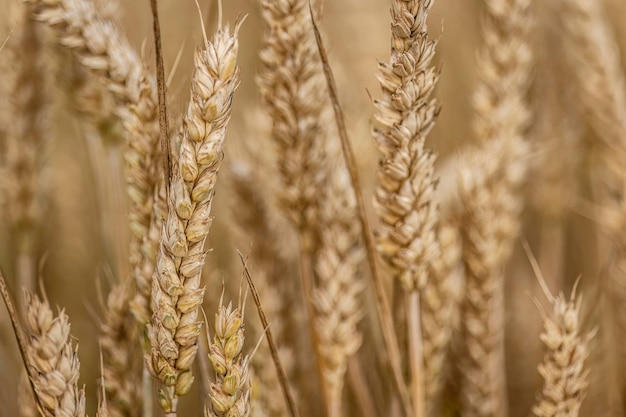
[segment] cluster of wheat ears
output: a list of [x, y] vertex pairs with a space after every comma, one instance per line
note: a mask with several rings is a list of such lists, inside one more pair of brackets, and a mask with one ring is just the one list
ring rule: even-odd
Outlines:
[[[12, 4], [15, 14], [6, 13], [10, 32], [0, 51], [3, 106], [0, 121], [0, 184], [2, 233], [7, 233], [0, 289], [9, 314], [1, 327], [17, 337], [0, 339], [3, 345], [16, 342], [25, 367], [13, 377], [18, 407], [0, 405], [0, 415], [75, 417], [91, 412], [101, 417], [203, 416], [208, 417], [284, 416], [499, 417], [511, 416], [574, 417], [595, 385], [590, 415], [622, 416], [626, 400], [626, 350], [620, 336], [626, 332], [626, 85], [615, 36], [601, 0], [485, 0], [476, 63], [472, 126], [461, 128], [476, 139], [450, 157], [452, 169], [439, 169], [429, 138], [443, 109], [434, 95], [442, 71], [453, 70], [439, 54], [439, 38], [426, 30], [434, 0], [390, 0], [389, 56], [371, 67], [381, 89], [370, 92], [369, 140], [347, 127], [341, 95], [324, 44], [333, 40], [319, 32], [324, 10], [322, 0], [257, 0], [263, 26], [256, 85], [263, 104], [256, 109], [238, 102], [240, 33], [246, 16], [228, 23], [223, 16], [228, 1], [212, 3], [213, 33], [206, 31], [201, 3], [194, 21], [204, 32], [194, 52], [188, 102], [180, 118], [170, 109], [172, 77], [165, 76], [157, 0], [144, 1], [152, 9], [154, 44], [135, 51], [120, 25], [114, 0], [25, 0]], [[82, 382], [78, 346], [64, 308], [53, 308], [46, 293], [45, 254], [55, 250], [40, 243], [55, 188], [45, 152], [51, 133], [50, 100], [45, 98], [52, 59], [64, 67], [59, 82], [71, 119], [90, 152], [103, 236], [127, 236], [106, 248], [109, 279], [99, 285], [103, 305], [87, 307], [99, 320], [97, 352], [89, 356], [100, 377]], [[598, 276], [582, 276], [567, 259], [563, 214], [574, 211], [593, 220], [586, 255], [598, 260]], [[507, 318], [533, 311], [541, 318], [543, 355], [533, 362], [523, 358], [524, 341], [509, 350], [506, 341]], [[225, 253], [218, 247], [230, 231], [241, 242], [253, 242], [235, 255], [239, 275], [220, 273], [211, 258]], [[514, 362], [525, 360], [538, 382], [529, 407], [514, 399]], [[507, 290], [518, 266], [510, 260], [520, 249], [535, 290], [511, 305]], [[232, 114], [246, 111], [245, 149], [232, 157], [225, 147]], [[211, 239], [212, 207], [225, 194], [235, 202], [216, 215], [228, 217], [226, 230]], [[368, 166], [350, 146], [366, 140], [376, 145], [379, 163]], [[539, 238], [527, 234], [523, 225], [535, 221], [547, 224]], [[85, 297], [70, 288], [64, 291], [67, 299]], [[538, 261], [530, 241], [543, 243]], [[20, 358], [0, 346], [14, 364]], [[549, 4], [556, 19], [546, 23]], [[221, 170], [224, 185], [214, 194]], [[592, 379], [594, 366], [605, 371]]]

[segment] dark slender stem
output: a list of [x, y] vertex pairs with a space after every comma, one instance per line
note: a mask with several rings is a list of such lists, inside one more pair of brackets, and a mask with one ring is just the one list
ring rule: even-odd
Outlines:
[[29, 381], [35, 401], [39, 410], [43, 410], [39, 397], [36, 392], [33, 382], [34, 375], [32, 375], [33, 369], [27, 350], [28, 342], [27, 342], [20, 324], [17, 312], [14, 306], [11, 295], [8, 289], [2, 270], [0, 270], [0, 294], [3, 299], [9, 315], [11, 322], [17, 341], [19, 350], [26, 369]]
[[277, 347], [274, 341], [268, 321], [262, 308], [259, 296], [250, 274], [244, 258], [242, 254], [238, 252], [244, 269], [244, 273], [252, 294], [261, 322], [265, 329], [265, 334], [270, 348], [270, 352], [276, 369], [283, 394], [292, 417], [300, 417], [300, 415], [290, 391], [287, 377], [279, 357]]
[[157, 0], [150, 0], [153, 18], [153, 28], [155, 45], [156, 59], [157, 81], [159, 108], [159, 116], [160, 138], [163, 168], [164, 168], [165, 181], [168, 197], [169, 195], [169, 184], [171, 177], [170, 144], [169, 146], [168, 124], [166, 98], [166, 83], [162, 52], [160, 24], [159, 22]]
[[376, 305], [384, 339], [389, 357], [391, 369], [403, 403], [405, 414], [410, 415], [411, 406], [406, 385], [403, 378], [401, 363], [401, 357], [390, 306], [385, 293], [384, 284], [379, 273], [376, 260], [377, 255], [360, 185], [357, 164], [349, 140], [342, 108], [339, 103], [336, 85], [328, 59], [315, 18], [310, 0], [309, 1], [309, 9], [318, 49], [327, 83], [327, 87], [331, 100], [345, 161], [349, 171], [357, 202], [359, 218], [361, 225], [362, 237], [365, 242], [367, 257], [375, 287]]

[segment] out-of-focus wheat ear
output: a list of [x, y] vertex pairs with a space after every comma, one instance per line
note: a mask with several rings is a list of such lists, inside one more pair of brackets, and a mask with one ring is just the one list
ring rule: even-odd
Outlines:
[[69, 318], [62, 309], [55, 316], [46, 299], [42, 300], [26, 291], [25, 296], [28, 308], [27, 317], [27, 326], [29, 337], [27, 352], [32, 367], [33, 383], [36, 395], [40, 406], [39, 413], [46, 417], [66, 416], [71, 417], [85, 417], [85, 399], [84, 388], [79, 390], [77, 383], [80, 372], [80, 365], [77, 354], [77, 348], [71, 340]]
[[421, 322], [422, 326], [424, 366], [426, 416], [434, 416], [439, 402], [439, 398], [447, 370], [446, 361], [449, 357], [450, 345], [454, 323], [454, 318], [460, 307], [458, 298], [453, 288], [453, 280], [455, 271], [459, 268], [461, 256], [461, 243], [459, 225], [451, 220], [442, 220], [439, 225], [438, 238], [441, 250], [440, 255], [431, 265], [430, 281], [421, 294], [422, 306]]
[[[539, 263], [551, 287], [557, 291], [563, 291], [565, 286], [564, 270], [566, 266], [566, 227], [569, 211], [574, 201], [574, 197], [580, 193], [580, 186], [577, 182], [577, 173], [581, 171], [583, 158], [582, 129], [579, 119], [580, 107], [572, 104], [577, 102], [570, 88], [571, 78], [561, 76], [565, 72], [563, 56], [547, 48], [539, 48], [537, 52], [537, 74], [532, 91], [534, 98], [535, 113], [533, 127], [529, 135], [532, 141], [533, 154], [538, 156], [531, 161], [529, 176], [528, 203], [538, 215], [540, 242], [537, 255]], [[542, 33], [541, 41], [553, 45], [562, 35], [553, 20], [557, 11], [545, 13], [542, 17]], [[561, 0], [550, 0], [551, 8], [556, 4], [560, 4]], [[546, 12], [547, 4], [541, 10]]]
[[463, 211], [461, 218], [463, 245], [462, 256], [467, 278], [463, 311], [464, 354], [460, 362], [462, 378], [463, 414], [469, 416], [506, 416], [508, 412], [504, 355], [504, 315], [503, 294], [504, 270], [520, 227], [520, 215], [524, 204], [521, 186], [526, 178], [528, 167], [528, 144], [525, 137], [529, 116], [526, 100], [530, 79], [533, 56], [530, 45], [531, 17], [531, 2], [527, 0], [487, 0], [482, 30], [483, 45], [478, 55], [478, 64], [480, 80], [473, 98], [475, 113], [474, 127], [481, 146], [466, 153], [459, 164], [459, 188]]
[[223, 306], [223, 295], [222, 295], [215, 318], [214, 329], [214, 339], [210, 344], [208, 356], [216, 376], [214, 381], [210, 383], [209, 397], [210, 403], [205, 406], [205, 417], [216, 417], [247, 416], [250, 412], [250, 392], [249, 369], [250, 358], [242, 353], [244, 341], [244, 323], [242, 313], [242, 306], [234, 307], [231, 301], [227, 306]]
[[[626, 82], [620, 59], [619, 48], [604, 11], [603, 3], [589, 0], [562, 0], [563, 7], [562, 22], [567, 35], [566, 42], [568, 55], [577, 83], [577, 87], [586, 116], [598, 137], [611, 151], [626, 149], [624, 137], [626, 130]], [[614, 171], [619, 171], [617, 167], [611, 167]]]
[[548, 315], [541, 309], [544, 322], [544, 330], [540, 336], [541, 340], [545, 346], [545, 353], [543, 362], [537, 367], [544, 381], [542, 390], [532, 410], [533, 414], [538, 417], [577, 417], [587, 390], [589, 369], [585, 362], [589, 354], [589, 345], [593, 332], [583, 335], [580, 310], [582, 298], [575, 295], [576, 287], [568, 300], [562, 292], [557, 298], [545, 290], [552, 308]]
[[[92, 2], [85, 0], [56, 0], [52, 1], [32, 0], [25, 0], [32, 5], [38, 19], [56, 29], [59, 44], [73, 51], [78, 60], [87, 71], [96, 75], [113, 97], [115, 104], [115, 113], [120, 119], [127, 137], [127, 147], [125, 152], [127, 192], [130, 200], [129, 215], [131, 233], [130, 252], [131, 270], [135, 270], [143, 256], [140, 248], [141, 240], [147, 235], [152, 211], [152, 196], [156, 180], [160, 177], [159, 150], [159, 135], [156, 88], [153, 77], [149, 75], [147, 69], [114, 23], [101, 17]], [[146, 324], [150, 317], [148, 308], [134, 312], [141, 323]], [[142, 294], [145, 298], [149, 297], [150, 277], [141, 277], [149, 283], [136, 286], [145, 290]], [[144, 301], [140, 306], [146, 307], [150, 304]]]
[[[242, 244], [252, 244], [249, 257], [254, 273], [254, 278], [266, 316], [271, 323], [271, 329], [279, 344], [279, 353], [286, 375], [293, 377], [295, 358], [291, 345], [284, 343], [289, 330], [286, 321], [295, 306], [292, 301], [294, 294], [286, 283], [279, 281], [281, 277], [286, 277], [290, 269], [278, 246], [280, 238], [275, 227], [276, 223], [261, 184], [265, 178], [258, 168], [253, 172], [251, 167], [242, 159], [231, 164], [229, 172], [234, 198], [232, 206], [234, 221]], [[265, 387], [279, 387], [278, 376], [270, 355], [269, 347], [266, 343], [262, 343], [252, 359], [254, 374], [251, 378], [253, 382], [251, 397], [268, 417], [280, 417], [287, 413], [284, 400], [279, 390]], [[247, 322], [254, 337], [262, 337], [265, 330], [261, 322], [253, 318]]]
[[[321, 213], [325, 204], [334, 204], [327, 201], [331, 193], [321, 190], [329, 190], [337, 179], [331, 179], [335, 174], [333, 165], [339, 155], [330, 122], [330, 102], [326, 94], [326, 84], [311, 21], [308, 0], [281, 0], [277, 1], [261, 0], [262, 15], [267, 27], [260, 57], [265, 68], [258, 79], [259, 87], [273, 124], [270, 136], [275, 145], [279, 175], [278, 198], [285, 213], [298, 229], [300, 244], [300, 275], [308, 317], [312, 343], [316, 353], [318, 378], [326, 414], [332, 415], [331, 402], [335, 403], [334, 410], [341, 397], [337, 395], [337, 383], [333, 389], [328, 386], [328, 375], [335, 373], [328, 368], [335, 366], [328, 361], [328, 353], [323, 353], [324, 343], [319, 332], [318, 313], [311, 301], [322, 284], [328, 288], [330, 281], [343, 280], [344, 285], [350, 278], [346, 276], [341, 278], [326, 276], [321, 280], [315, 280], [315, 255], [322, 252], [328, 238], [321, 239], [321, 229], [336, 227], [330, 225], [322, 226]], [[324, 329], [327, 342], [330, 333], [340, 330], [336, 325]], [[323, 273], [334, 273], [328, 265]], [[340, 299], [333, 299], [332, 303], [339, 303]], [[347, 259], [336, 262], [353, 262]]]
[[219, 28], [211, 40], [206, 42], [195, 54], [195, 61], [191, 84], [191, 97], [185, 118], [179, 157], [173, 167], [169, 185], [168, 216], [163, 226], [152, 284], [151, 309], [153, 313], [148, 329], [151, 351], [146, 357], [146, 362], [152, 375], [164, 385], [164, 389], [159, 390], [159, 401], [166, 414], [176, 416], [178, 397], [189, 393], [194, 379], [191, 368], [197, 352], [201, 323], [198, 319], [199, 308], [203, 301], [205, 288], [201, 286], [201, 274], [206, 254], [204, 244], [211, 227], [211, 208], [217, 176], [223, 157], [223, 145], [230, 116], [233, 94], [239, 83], [239, 69], [237, 65], [239, 21], [232, 32], [228, 25]]
[[[47, 204], [45, 152], [49, 139], [45, 133], [46, 87], [46, 77], [45, 58], [43, 54], [41, 30], [33, 19], [31, 7], [20, 3], [19, 23], [12, 35], [5, 53], [10, 54], [15, 66], [10, 95], [9, 119], [11, 128], [7, 130], [5, 146], [4, 164], [0, 184], [0, 192], [6, 209], [7, 221], [12, 237], [14, 250], [16, 277], [20, 287], [33, 291], [35, 286], [38, 251], [38, 234]], [[22, 316], [26, 313], [25, 306], [19, 302]]]
[[[599, 141], [597, 157], [594, 161], [592, 176], [594, 197], [601, 206], [599, 214], [608, 242], [601, 242], [611, 248], [601, 261], [609, 279], [601, 281], [602, 296], [609, 301], [610, 308], [604, 303], [599, 303], [600, 309], [604, 310], [605, 319], [603, 328], [605, 349], [618, 348], [617, 362], [625, 364], [626, 350], [623, 343], [615, 343], [611, 334], [623, 334], [626, 329], [626, 238], [623, 232], [626, 225], [626, 173], [623, 162], [626, 157], [626, 81], [615, 36], [612, 32], [602, 2], [582, 0], [562, 0], [565, 12], [561, 14], [566, 35], [565, 43], [571, 69], [576, 79], [576, 91], [586, 119]], [[619, 369], [619, 383], [609, 383], [608, 388], [611, 409], [624, 409], [624, 393], [626, 389], [626, 366]], [[606, 354], [607, 372], [614, 372], [614, 358]], [[617, 326], [611, 326], [613, 319]]]
[[330, 174], [324, 198], [319, 211], [320, 231], [320, 246], [314, 256], [314, 273], [316, 282], [313, 294], [313, 303], [315, 310], [315, 330], [318, 336], [319, 349], [324, 381], [322, 386], [328, 401], [328, 417], [338, 417], [342, 415], [342, 397], [344, 382], [349, 360], [358, 350], [362, 342], [362, 335], [358, 325], [363, 313], [362, 309], [361, 294], [365, 285], [360, 276], [361, 264], [365, 254], [360, 242], [361, 230], [357, 218], [355, 197], [346, 168], [339, 162]]
[[326, 148], [328, 128], [322, 115], [326, 113], [327, 105], [322, 72], [310, 23], [307, 0], [259, 0], [266, 28], [260, 58], [263, 64], [263, 69], [257, 80], [265, 104], [272, 121], [271, 140], [274, 141], [281, 187], [277, 187], [279, 200], [285, 212], [303, 235], [304, 250], [310, 251], [314, 239], [312, 230], [317, 223], [318, 190], [325, 180]]
[[101, 369], [104, 395], [106, 399], [106, 409], [110, 417], [139, 417], [142, 409], [142, 397], [140, 375], [141, 362], [137, 360], [140, 356], [138, 340], [132, 317], [129, 312], [128, 307], [130, 288], [130, 282], [114, 285], [107, 298], [103, 325], [101, 325], [99, 341], [103, 358]]

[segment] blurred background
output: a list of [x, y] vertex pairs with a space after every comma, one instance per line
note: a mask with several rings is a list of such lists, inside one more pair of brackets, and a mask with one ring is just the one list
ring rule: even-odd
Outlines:
[[[128, 234], [119, 219], [125, 208], [121, 153], [124, 143], [114, 145], [104, 159], [98, 159], [98, 150], [89, 147], [68, 104], [62, 81], [68, 72], [59, 58], [51, 39], [46, 40], [46, 68], [51, 76], [43, 94], [51, 109], [46, 123], [49, 140], [44, 150], [49, 201], [37, 242], [42, 281], [52, 304], [65, 309], [72, 323], [72, 333], [80, 343], [81, 381], [86, 385], [89, 413], [94, 415], [98, 374], [98, 326], [102, 303]], [[322, 28], [341, 96], [361, 173], [369, 211], [378, 158], [369, 126], [372, 107], [369, 95], [380, 95], [375, 75], [377, 60], [389, 57], [389, 2], [385, 0], [325, 0]], [[440, 41], [436, 58], [443, 71], [435, 94], [442, 104], [441, 116], [426, 143], [439, 153], [438, 164], [443, 202], [454, 200], [455, 158], [473, 140], [471, 95], [476, 82], [476, 51], [480, 44], [480, 18], [484, 3], [477, 0], [436, 0], [429, 22], [429, 32]], [[539, 259], [552, 259], [549, 254], [563, 246], [561, 260], [543, 263], [543, 267], [565, 278], [563, 288], [568, 292], [577, 276], [582, 276], [585, 315], [589, 329], [600, 322], [593, 308], [602, 258], [597, 249], [597, 223], [574, 203], [555, 214], [550, 211], [553, 193], [545, 194], [551, 180], [542, 169], [535, 169], [527, 190], [529, 204], [524, 214], [524, 234]], [[543, 320], [531, 297], [542, 298], [526, 257], [518, 243], [506, 276], [506, 347], [511, 417], [526, 417], [542, 381], [535, 368], [542, 356], [539, 334]], [[263, 31], [258, 2], [251, 0], [224, 0], [224, 20], [233, 23], [238, 16], [249, 15], [240, 31], [240, 63], [242, 82], [236, 93], [226, 147], [225, 167], [243, 154], [245, 143], [263, 140], [269, 125], [258, 121], [260, 98], [255, 79], [260, 69], [258, 57]], [[188, 99], [193, 53], [202, 38], [199, 15], [194, 0], [159, 0], [166, 70], [169, 75], [177, 55], [182, 50], [181, 61], [173, 76], [168, 98], [171, 120], [179, 120]], [[251, 244], [260, 244], [232, 232], [232, 203], [226, 167], [218, 182], [214, 210], [215, 218], [207, 246], [212, 248], [205, 270], [206, 281], [224, 279], [232, 291], [238, 288], [241, 270], [235, 249], [249, 250]], [[566, 95], [571, 86], [559, 78], [559, 40], [557, 0], [536, 0], [537, 18], [535, 45], [537, 61], [531, 100], [539, 100], [553, 88]], [[18, 384], [22, 366], [4, 308], [0, 308], [0, 416], [15, 416]], [[152, 68], [154, 60], [151, 13], [148, 0], [121, 1], [115, 16], [131, 42]], [[585, 128], [581, 126], [581, 153], [571, 161], [575, 197], [584, 202], [589, 196], [589, 170], [594, 168], [585, 159]], [[626, 57], [626, 1], [604, 0], [622, 56]], [[15, 268], [15, 245], [4, 219], [0, 215], [0, 265], [11, 283]], [[4, 40], [16, 24], [15, 15], [7, 11], [20, 7], [17, 0], [0, 0], [0, 40]], [[582, 415], [599, 415], [605, 402], [603, 386], [592, 382]], [[199, 0], [209, 34], [215, 29], [217, 18], [216, 3]], [[533, 156], [536, 167], [569, 154], [547, 146]], [[603, 378], [600, 348], [592, 351], [592, 378]], [[191, 410], [200, 410], [199, 384], [195, 384], [194, 393], [182, 403]], [[5, 70], [13, 68], [4, 51], [0, 53], [0, 84]], [[536, 116], [529, 132], [532, 141], [541, 135], [533, 135], [547, 122]], [[207, 293], [206, 312], [214, 312], [218, 293]], [[374, 347], [366, 342], [359, 354], [366, 362]], [[111, 174], [105, 191], [97, 175], [108, 170]], [[373, 307], [363, 325], [377, 328]], [[290, 230], [285, 223], [285, 250], [289, 252]], [[556, 229], [562, 239], [545, 238]], [[267, 149], [267, 155], [255, 155], [264, 161], [273, 150]], [[47, 38], [55, 35], [45, 30]], [[366, 296], [371, 301], [371, 288]]]

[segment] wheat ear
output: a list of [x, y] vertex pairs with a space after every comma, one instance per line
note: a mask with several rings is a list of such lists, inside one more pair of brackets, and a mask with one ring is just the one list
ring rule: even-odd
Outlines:
[[463, 315], [464, 355], [460, 362], [464, 416], [507, 416], [506, 381], [504, 373], [503, 304], [503, 270], [509, 257], [520, 226], [520, 215], [523, 205], [520, 187], [526, 177], [528, 145], [523, 137], [529, 116], [525, 100], [529, 82], [532, 57], [529, 44], [530, 18], [530, 0], [488, 0], [483, 28], [484, 45], [479, 54], [478, 64], [481, 79], [474, 97], [476, 133], [482, 144], [481, 148], [471, 151], [459, 165], [459, 187], [463, 210], [462, 220], [463, 252], [462, 256], [467, 276]]
[[[624, 302], [626, 298], [626, 238], [623, 232], [626, 225], [626, 173], [623, 162], [626, 157], [626, 81], [620, 61], [619, 48], [604, 12], [602, 2], [580, 0], [562, 1], [565, 6], [564, 23], [567, 35], [567, 50], [575, 77], [578, 95], [586, 120], [592, 127], [599, 141], [599, 159], [594, 167], [595, 192], [602, 207], [600, 211], [605, 234], [609, 238], [611, 250], [605, 260], [609, 278], [604, 289], [605, 295], [614, 305], [619, 332], [626, 330], [626, 310]], [[619, 393], [610, 397], [622, 396], [626, 386], [624, 380], [624, 367], [620, 371], [622, 380]], [[626, 349], [620, 344], [619, 350], [621, 361], [626, 355]]]
[[34, 377], [32, 382], [41, 407], [39, 411], [44, 417], [85, 417], [85, 398], [84, 389], [78, 389], [77, 383], [80, 372], [80, 365], [77, 354], [77, 347], [71, 342], [69, 319], [62, 309], [55, 318], [47, 300], [41, 301], [38, 297], [26, 292], [25, 296], [28, 309], [27, 315], [28, 331], [30, 338], [27, 350]]
[[441, 250], [440, 255], [431, 265], [430, 279], [428, 284], [422, 292], [422, 310], [421, 319], [423, 342], [426, 416], [434, 415], [444, 380], [446, 360], [449, 356], [449, 352], [455, 314], [459, 310], [458, 297], [454, 294], [453, 285], [453, 274], [460, 264], [461, 252], [461, 243], [459, 225], [449, 219], [440, 223], [437, 234]]
[[439, 70], [431, 64], [437, 44], [427, 34], [427, 16], [434, 2], [430, 0], [393, 0], [391, 10], [391, 53], [389, 62], [379, 62], [377, 75], [383, 94], [382, 98], [374, 100], [375, 111], [372, 120], [372, 132], [382, 156], [375, 194], [375, 204], [380, 222], [378, 233], [378, 250], [395, 279], [400, 281], [407, 297], [407, 320], [409, 339], [409, 355], [411, 370], [411, 391], [413, 415], [420, 416], [424, 413], [423, 372], [423, 361], [421, 349], [420, 300], [419, 292], [426, 286], [431, 263], [438, 257], [439, 249], [435, 231], [438, 219], [438, 207], [434, 197], [436, 182], [434, 175], [435, 153], [425, 147], [425, 141], [438, 116], [439, 107], [432, 95], [439, 76]]
[[[38, 19], [55, 28], [59, 36], [59, 43], [73, 51], [79, 61], [87, 71], [96, 74], [115, 99], [115, 112], [120, 119], [127, 135], [127, 148], [125, 152], [127, 189], [130, 202], [129, 218], [131, 231], [130, 257], [131, 268], [134, 272], [142, 258], [141, 241], [147, 233], [152, 212], [152, 196], [155, 182], [159, 175], [159, 134], [156, 90], [154, 80], [148, 73], [143, 63], [113, 22], [101, 18], [93, 3], [86, 0], [23, 0], [33, 4]], [[134, 304], [134, 311], [140, 322], [145, 324], [149, 319], [148, 300]], [[150, 292], [150, 276], [137, 276], [137, 287], [144, 298], [148, 299]]]
[[[281, 184], [279, 198], [287, 214], [299, 229], [301, 260], [301, 274], [317, 361], [317, 368], [327, 416], [337, 416], [341, 409], [341, 396], [347, 359], [359, 347], [360, 337], [356, 326], [359, 314], [358, 294], [362, 286], [356, 276], [358, 263], [362, 258], [362, 252], [357, 248], [359, 231], [345, 219], [356, 214], [354, 195], [347, 180], [347, 170], [339, 161], [339, 151], [335, 143], [330, 143], [332, 131], [327, 127], [331, 101], [325, 94], [325, 81], [309, 14], [309, 2], [305, 0], [291, 0], [269, 1], [263, 0], [261, 4], [264, 19], [268, 28], [261, 57], [265, 70], [259, 79], [259, 85], [273, 122], [271, 137], [276, 145]], [[339, 206], [334, 199], [342, 194], [346, 217], [335, 217]], [[314, 277], [309, 277], [311, 265]], [[347, 331], [351, 334], [339, 335], [343, 331]], [[347, 306], [346, 310], [340, 312], [342, 306]], [[313, 306], [308, 302], [312, 296]]]
[[581, 297], [576, 297], [574, 289], [569, 300], [561, 293], [557, 298], [546, 292], [553, 310], [549, 316], [544, 315], [544, 330], [540, 337], [545, 346], [545, 354], [543, 362], [538, 366], [538, 370], [545, 381], [540, 395], [535, 405], [532, 409], [533, 414], [538, 417], [574, 417], [578, 416], [588, 385], [588, 367], [584, 366], [589, 353], [589, 342], [592, 335], [582, 336], [580, 317]]
[[198, 319], [198, 309], [202, 302], [205, 289], [200, 286], [201, 274], [206, 254], [204, 244], [209, 232], [212, 219], [210, 214], [217, 174], [223, 157], [223, 144], [229, 119], [233, 94], [239, 82], [239, 70], [237, 63], [239, 22], [232, 33], [228, 26], [219, 28], [210, 42], [206, 42], [203, 49], [196, 52], [190, 102], [185, 118], [179, 159], [173, 168], [168, 202], [168, 217], [163, 227], [152, 288], [151, 306], [153, 314], [148, 330], [153, 353], [146, 358], [151, 374], [165, 385], [167, 389], [159, 391], [160, 404], [166, 413], [176, 414], [177, 397], [188, 393], [193, 382], [191, 366], [197, 353], [201, 323]]
[[[11, 93], [10, 122], [11, 128], [7, 132], [2, 180], [0, 184], [8, 217], [7, 221], [14, 240], [16, 265], [16, 275], [19, 285], [30, 291], [34, 291], [35, 283], [38, 231], [41, 225], [46, 206], [46, 165], [44, 156], [46, 145], [49, 140], [45, 134], [46, 84], [45, 58], [42, 47], [41, 30], [33, 19], [31, 8], [27, 4], [20, 8], [21, 16], [21, 23], [8, 44], [7, 53], [11, 54], [16, 67]], [[25, 315], [25, 307], [20, 304], [21, 314]]]
[[227, 307], [223, 305], [223, 293], [215, 317], [215, 335], [209, 349], [209, 358], [216, 375], [215, 381], [210, 384], [209, 396], [211, 405], [205, 407], [205, 417], [215, 417], [248, 416], [250, 412], [249, 357], [242, 354], [242, 350], [244, 342], [244, 324], [241, 310], [242, 306], [234, 308], [230, 302]]
[[307, 0], [260, 0], [262, 15], [267, 27], [260, 56], [264, 69], [258, 79], [262, 96], [272, 120], [271, 140], [275, 143], [280, 181], [279, 200], [288, 216], [305, 236], [305, 250], [309, 250], [312, 243], [311, 229], [317, 222], [318, 191], [325, 180], [326, 140], [327, 130], [322, 117], [327, 107], [325, 96], [324, 81], [309, 18]]
[[128, 310], [129, 292], [129, 282], [115, 285], [107, 297], [104, 322], [101, 326], [99, 341], [103, 357], [102, 372], [104, 394], [107, 399], [105, 406], [109, 416], [114, 417], [139, 417], [141, 410], [142, 399], [141, 384], [138, 377], [140, 365], [136, 359], [139, 347], [136, 342], [137, 338], [136, 331], [133, 326], [133, 319]]
[[313, 303], [315, 310], [315, 330], [318, 336], [319, 349], [324, 381], [323, 385], [328, 403], [328, 417], [337, 417], [342, 415], [342, 394], [349, 358], [357, 352], [362, 342], [362, 336], [358, 326], [362, 312], [360, 296], [365, 284], [359, 276], [364, 252], [359, 240], [361, 233], [359, 224], [354, 221], [356, 216], [356, 201], [347, 170], [340, 164], [330, 173], [325, 195], [319, 211], [320, 227], [320, 246], [314, 256], [314, 271], [316, 283], [313, 293]]
[[435, 122], [440, 108], [432, 95], [439, 76], [439, 70], [432, 65], [436, 44], [427, 34], [426, 19], [434, 1], [428, 0], [393, 0], [392, 5], [392, 48], [389, 62], [379, 62], [377, 75], [384, 97], [374, 100], [375, 111], [372, 121], [372, 132], [383, 158], [378, 174], [378, 182], [375, 195], [375, 204], [381, 223], [378, 233], [378, 243], [379, 251], [394, 276], [400, 280], [407, 291], [422, 290], [426, 284], [429, 265], [437, 257], [438, 247], [435, 235], [438, 209], [433, 197], [436, 184], [433, 166], [436, 154], [425, 148], [425, 139]]

